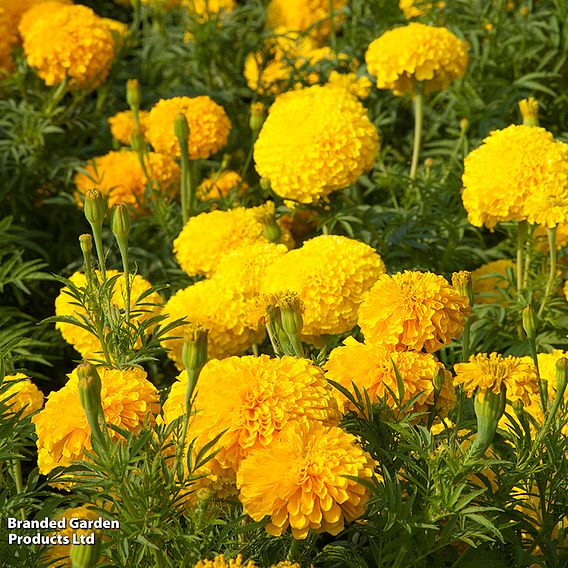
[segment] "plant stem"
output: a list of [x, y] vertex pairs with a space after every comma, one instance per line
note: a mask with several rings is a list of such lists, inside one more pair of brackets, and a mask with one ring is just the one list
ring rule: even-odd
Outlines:
[[414, 97], [414, 103], [415, 125], [413, 151], [410, 173], [410, 177], [413, 181], [416, 176], [419, 158], [423, 127], [424, 101], [423, 86], [423, 82], [416, 82], [416, 91]]
[[523, 287], [523, 268], [524, 248], [527, 234], [528, 226], [527, 221], [519, 221], [518, 224], [517, 254], [516, 263], [517, 287], [517, 292], [520, 293]]
[[[22, 494], [24, 491], [22, 473], [21, 466], [21, 462], [18, 458], [12, 461], [12, 473], [15, 481], [16, 487], [16, 491], [18, 495]], [[20, 511], [20, 516], [22, 520], [26, 520], [26, 512], [23, 507]]]
[[126, 282], [126, 292], [125, 319], [127, 324], [130, 323], [131, 299], [131, 283], [129, 269], [129, 262], [128, 251], [127, 247], [119, 246], [123, 266], [123, 270]]
[[334, 10], [333, 0], [328, 0], [328, 4], [329, 14], [328, 14], [330, 30], [330, 42], [331, 48], [334, 53], [337, 53], [337, 45], [333, 14]]
[[552, 289], [552, 287], [556, 278], [557, 254], [556, 247], [556, 227], [546, 229], [548, 232], [548, 236], [550, 259], [550, 270], [544, 296], [539, 310], [537, 316], [538, 318], [542, 315]]

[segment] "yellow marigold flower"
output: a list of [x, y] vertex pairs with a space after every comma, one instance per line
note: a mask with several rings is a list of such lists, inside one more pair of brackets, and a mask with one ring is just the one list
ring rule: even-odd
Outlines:
[[263, 235], [264, 226], [261, 216], [262, 211], [268, 207], [273, 206], [272, 202], [263, 206], [252, 208], [237, 208], [226, 211], [217, 210], [191, 217], [173, 244], [173, 249], [177, 260], [183, 270], [191, 276], [201, 274], [207, 276], [213, 275], [222, 257], [227, 253], [243, 246], [258, 242], [263, 243], [269, 242]]
[[[145, 203], [145, 196], [148, 180], [141, 166], [138, 155], [132, 151], [126, 150], [124, 151], [113, 151], [88, 161], [83, 171], [78, 173], [75, 177], [75, 184], [80, 194], [85, 194], [91, 189], [96, 188], [100, 190], [102, 194], [108, 197], [108, 205], [111, 206], [116, 203], [127, 203], [139, 210]], [[165, 192], [174, 190], [180, 178], [180, 169], [176, 162], [169, 156], [153, 152], [148, 152], [145, 157], [147, 171], [158, 183], [161, 190]], [[80, 195], [76, 194], [76, 201], [81, 205]]]
[[347, 4], [347, 0], [312, 0], [271, 0], [267, 10], [267, 17], [268, 25], [273, 28], [284, 28], [295, 31], [307, 31], [318, 40], [324, 40], [330, 33], [330, 3], [335, 14], [333, 19], [336, 30], [341, 24], [342, 18], [338, 14]]
[[337, 190], [343, 189], [354, 183], [359, 176], [373, 167], [379, 147], [378, 133], [360, 102], [344, 89], [327, 86], [316, 86], [280, 95], [272, 106], [254, 148], [254, 158], [259, 175], [270, 180], [272, 189], [282, 197], [305, 203], [315, 202]]
[[372, 86], [371, 81], [365, 76], [357, 77], [356, 72], [342, 73], [334, 70], [330, 72], [328, 79], [327, 84], [333, 87], [346, 89], [350, 94], [355, 96], [360, 99], [365, 99], [369, 96]]
[[359, 310], [359, 324], [367, 342], [399, 349], [411, 349], [420, 350], [424, 348], [429, 352], [433, 352], [450, 343], [462, 334], [464, 323], [464, 319], [470, 312], [468, 300], [449, 284], [444, 277], [428, 272], [405, 271], [394, 275], [382, 275], [371, 289]]
[[211, 560], [200, 560], [195, 564], [194, 568], [258, 568], [257, 564], [250, 560], [244, 565], [242, 555], [239, 555], [234, 559], [225, 560], [224, 555], [220, 555]]
[[152, 107], [146, 121], [146, 136], [150, 143], [156, 151], [179, 158], [180, 154], [179, 144], [174, 132], [174, 122], [177, 114], [181, 113], [186, 116], [190, 130], [190, 134], [188, 139], [190, 159], [194, 160], [207, 158], [219, 151], [227, 142], [231, 127], [231, 123], [224, 109], [207, 96], [193, 97], [177, 97], [160, 100]]
[[[80, 5], [58, 5], [57, 10], [46, 12], [41, 4], [36, 8], [31, 8], [21, 22], [20, 29], [23, 39], [24, 52], [30, 66], [34, 68], [48, 86], [56, 85], [69, 78], [71, 87], [88, 88], [96, 88], [107, 78], [115, 56], [115, 41], [107, 23], [88, 7]], [[39, 9], [41, 13], [35, 11]]]
[[406, 19], [411, 19], [422, 16], [428, 12], [432, 7], [432, 3], [419, 0], [399, 0], [399, 5], [400, 9], [403, 13]]
[[[445, 416], [455, 400], [451, 375], [431, 354], [414, 351], [394, 351], [386, 347], [357, 342], [354, 338], [350, 337], [345, 340], [344, 345], [337, 347], [331, 352], [328, 360], [324, 367], [327, 378], [340, 384], [354, 394], [353, 382], [361, 393], [364, 389], [368, 394], [371, 402], [377, 402], [385, 397], [390, 405], [394, 404], [390, 390], [398, 395], [398, 387], [393, 362], [405, 383], [403, 403], [422, 393], [415, 406], [414, 411], [425, 411], [435, 403], [433, 379], [438, 372], [443, 372], [446, 397], [442, 400], [438, 396], [437, 407]], [[340, 407], [343, 412], [351, 408], [351, 403], [338, 390], [336, 392]]]
[[189, 12], [205, 19], [212, 14], [218, 14], [222, 12], [227, 12], [235, 9], [236, 5], [235, 0], [182, 0], [180, 4], [188, 8]]
[[[144, 298], [142, 305], [135, 307], [136, 302], [140, 296], [151, 288], [151, 284], [139, 275], [134, 275], [131, 286], [131, 321], [134, 323], [142, 321], [157, 314], [162, 303], [160, 295], [155, 292]], [[60, 330], [64, 339], [78, 351], [85, 358], [94, 357], [100, 357], [101, 351], [101, 346], [98, 338], [81, 327], [69, 323], [57, 322], [55, 327]], [[74, 316], [81, 321], [88, 315], [81, 306], [76, 305], [75, 301], [68, 293], [68, 288], [64, 286], [55, 300], [55, 315], [60, 316]], [[122, 273], [114, 285], [112, 301], [118, 308], [125, 308], [125, 279]], [[86, 288], [87, 282], [84, 273], [76, 272], [68, 278], [77, 288]], [[107, 279], [119, 273], [115, 270], [107, 270]]]
[[357, 311], [365, 294], [385, 270], [384, 263], [375, 250], [363, 243], [346, 237], [333, 235], [322, 235], [306, 241], [300, 249], [292, 250], [277, 260], [267, 268], [261, 292], [269, 294], [290, 290], [298, 294], [304, 306], [304, 324], [302, 337], [309, 341], [325, 334], [335, 334], [347, 331], [355, 325], [357, 320]]
[[464, 160], [463, 189], [462, 199], [470, 222], [476, 226], [485, 225], [492, 230], [498, 222], [512, 220], [519, 221], [526, 220], [551, 227], [568, 221], [568, 144], [555, 141], [550, 133], [542, 128], [523, 125], [512, 125], [504, 129], [493, 131], [483, 142], [481, 146], [471, 152]]
[[0, 393], [0, 402], [8, 407], [10, 413], [17, 413], [23, 410], [22, 417], [32, 414], [43, 407], [44, 399], [44, 395], [32, 381], [24, 373], [15, 373], [17, 374], [4, 376], [4, 380], [3, 384], [12, 383], [8, 388]]
[[[119, 142], [129, 147], [131, 143], [131, 134], [135, 127], [133, 115], [131, 110], [125, 110], [127, 111], [122, 111], [107, 119], [113, 138]], [[140, 129], [141, 134], [144, 135], [146, 127], [145, 122], [149, 113], [146, 111], [139, 111]]]
[[415, 92], [417, 82], [424, 82], [425, 93], [446, 89], [453, 80], [463, 76], [467, 68], [468, 58], [467, 54], [468, 46], [445, 28], [439, 28], [413, 22], [405, 26], [388, 31], [370, 44], [365, 56], [369, 73], [377, 78], [377, 88], [382, 89], [391, 89], [396, 96]]
[[238, 172], [231, 170], [226, 170], [218, 174], [214, 174], [202, 182], [197, 189], [197, 196], [200, 200], [205, 201], [211, 199], [218, 199], [228, 195], [234, 190], [243, 193], [249, 188], [248, 184], [242, 179]]
[[336, 535], [343, 529], [345, 520], [352, 521], [363, 514], [370, 492], [368, 488], [347, 476], [369, 480], [373, 477], [374, 463], [370, 455], [359, 447], [354, 436], [335, 426], [326, 426], [320, 423], [302, 421], [283, 430], [279, 438], [267, 447], [254, 450], [242, 463], [237, 473], [237, 485], [245, 512], [258, 522], [268, 515], [271, 519], [266, 528], [270, 534], [281, 535], [290, 526], [294, 539], [305, 539], [311, 529], [317, 532], [326, 532]]
[[513, 271], [515, 266], [513, 261], [509, 259], [501, 259], [487, 263], [472, 271], [472, 284], [475, 302], [478, 303], [501, 303], [507, 299], [504, 292], [511, 284], [507, 277], [507, 271]]
[[[300, 420], [316, 421], [328, 425], [337, 424], [340, 417], [334, 397], [321, 369], [308, 360], [286, 356], [275, 359], [262, 355], [258, 356], [232, 357], [221, 360], [210, 360], [203, 369], [199, 377], [194, 406], [196, 413], [191, 422], [188, 439], [197, 438], [196, 447], [202, 447], [224, 431], [219, 443], [220, 448], [209, 467], [218, 472], [226, 471], [225, 476], [233, 478], [241, 463], [253, 450], [271, 446], [285, 426]], [[178, 377], [178, 381], [173, 385], [163, 410], [165, 420], [170, 421], [183, 414], [187, 375], [184, 371]]]
[[[233, 288], [224, 281], [219, 279], [201, 281], [179, 291], [170, 298], [163, 308], [163, 313], [172, 320], [184, 317], [191, 322], [200, 324], [208, 329], [208, 354], [210, 358], [221, 358], [244, 353], [253, 343], [262, 341], [264, 334], [264, 330], [254, 330], [249, 325], [247, 316], [250, 310], [245, 297], [242, 292]], [[167, 340], [163, 345], [169, 350], [167, 354], [175, 363], [178, 368], [183, 368], [181, 355], [183, 343], [183, 338]]]
[[[67, 466], [85, 457], [85, 451], [91, 451], [91, 432], [79, 398], [77, 371], [74, 369], [64, 387], [49, 394], [44, 408], [31, 419], [36, 426], [39, 472], [45, 475], [58, 466]], [[138, 368], [132, 368], [121, 370], [99, 367], [97, 370], [102, 382], [101, 401], [106, 424], [114, 425], [137, 434], [148, 416], [152, 422], [154, 416], [159, 412], [159, 395], [143, 370]], [[109, 435], [117, 440], [120, 436], [115, 430], [109, 429]]]
[[507, 392], [507, 398], [512, 401], [521, 400], [526, 404], [530, 403], [531, 397], [535, 396], [538, 391], [538, 383], [534, 364], [527, 358], [521, 358], [509, 356], [504, 357], [497, 353], [472, 355], [467, 363], [459, 363], [454, 366], [456, 376], [454, 381], [456, 385], [463, 384], [466, 392], [470, 397], [476, 392], [486, 393], [490, 391], [498, 395], [506, 386]]
[[538, 118], [539, 104], [537, 100], [533, 97], [528, 97], [528, 98], [520, 100], [518, 104], [523, 120], [523, 124], [530, 126], [536, 126], [538, 123]]

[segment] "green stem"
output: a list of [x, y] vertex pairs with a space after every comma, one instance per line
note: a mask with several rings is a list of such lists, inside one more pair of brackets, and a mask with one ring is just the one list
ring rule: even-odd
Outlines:
[[548, 236], [550, 259], [550, 268], [548, 280], [546, 286], [545, 292], [537, 317], [541, 317], [551, 292], [556, 276], [557, 259], [556, 242], [556, 227], [546, 229], [548, 232]]
[[328, 0], [329, 14], [328, 14], [330, 30], [330, 42], [331, 48], [334, 53], [337, 53], [337, 45], [335, 28], [334, 23], [334, 9], [333, 0]]
[[419, 158], [423, 127], [424, 101], [423, 86], [423, 82], [416, 82], [416, 91], [414, 97], [414, 103], [415, 125], [413, 151], [410, 173], [410, 177], [413, 181], [416, 176]]
[[129, 269], [129, 261], [128, 250], [127, 246], [123, 246], [119, 245], [123, 268], [126, 284], [126, 297], [125, 314], [126, 324], [130, 323], [131, 299], [131, 283]]
[[467, 317], [465, 321], [464, 328], [462, 335], [462, 352], [461, 356], [462, 362], [466, 362], [469, 360], [470, 344], [470, 335], [471, 321], [471, 317]]
[[[16, 491], [18, 495], [22, 494], [24, 492], [23, 481], [21, 466], [21, 462], [18, 458], [12, 461], [12, 473], [15, 481], [16, 487]], [[27, 516], [26, 512], [23, 507], [20, 511], [20, 516], [22, 520], [25, 520]]]
[[181, 204], [183, 225], [185, 225], [189, 218], [189, 204], [191, 180], [190, 163], [187, 147], [181, 147]]
[[518, 224], [517, 254], [516, 261], [517, 289], [517, 292], [521, 292], [523, 285], [523, 267], [524, 249], [527, 235], [528, 225], [526, 221], [520, 221]]
[[102, 223], [97, 227], [93, 226], [93, 235], [95, 243], [95, 247], [97, 252], [97, 256], [99, 263], [99, 267], [101, 272], [102, 280], [105, 281], [106, 279], [106, 267], [105, 263], [103, 246], [102, 237]]

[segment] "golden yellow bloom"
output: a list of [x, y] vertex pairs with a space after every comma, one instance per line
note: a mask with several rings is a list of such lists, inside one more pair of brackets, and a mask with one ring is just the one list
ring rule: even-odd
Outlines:
[[[451, 375], [431, 354], [414, 351], [394, 351], [386, 347], [357, 342], [354, 338], [350, 337], [345, 340], [344, 345], [337, 347], [330, 353], [329, 358], [324, 367], [327, 378], [340, 384], [354, 394], [352, 383], [354, 383], [360, 392], [367, 391], [371, 402], [377, 402], [385, 397], [390, 406], [394, 404], [390, 390], [398, 396], [398, 387], [393, 365], [397, 368], [404, 382], [404, 394], [403, 403], [421, 393], [413, 410], [424, 411], [435, 404], [433, 379], [438, 372], [443, 372], [446, 397], [438, 397], [436, 407], [444, 417], [455, 401]], [[351, 409], [351, 403], [339, 391], [335, 391], [342, 412]]]
[[24, 373], [15, 373], [17, 374], [4, 376], [4, 384], [13, 383], [5, 390], [0, 393], [0, 402], [8, 407], [10, 413], [17, 413], [23, 410], [22, 417], [32, 414], [43, 407], [44, 399], [44, 395], [32, 381]]
[[[224, 431], [219, 443], [219, 451], [207, 466], [217, 474], [232, 480], [241, 463], [254, 449], [270, 447], [278, 437], [281, 430], [287, 425], [300, 420], [317, 421], [327, 425], [337, 424], [340, 417], [334, 397], [321, 369], [307, 360], [287, 356], [273, 360], [266, 355], [227, 358], [222, 360], [210, 360], [203, 369], [199, 377], [194, 406], [196, 413], [191, 422], [188, 438], [188, 444], [196, 437], [196, 447], [202, 447]], [[173, 386], [163, 408], [164, 417], [167, 423], [183, 414], [187, 374], [182, 372]]]
[[454, 366], [456, 376], [454, 381], [456, 385], [463, 384], [467, 395], [471, 396], [476, 392], [485, 393], [489, 390], [498, 395], [506, 386], [507, 392], [507, 397], [510, 401], [521, 400], [526, 404], [530, 403], [532, 397], [538, 393], [538, 383], [534, 364], [527, 358], [521, 358], [509, 356], [504, 357], [497, 353], [472, 355], [467, 363], [459, 363]]
[[[71, 518], [94, 521], [99, 518], [99, 515], [84, 505], [83, 506], [66, 509], [55, 516], [55, 520], [66, 519], [65, 529], [58, 529], [55, 534], [67, 537], [71, 543], [74, 534], [88, 536], [94, 531], [91, 529], [74, 529], [69, 526], [69, 522]], [[49, 563], [50, 568], [72, 568], [72, 562], [70, 558], [71, 544], [58, 544], [48, 546], [42, 556], [42, 560]], [[96, 538], [100, 538], [97, 534]]]
[[352, 328], [357, 322], [357, 311], [365, 293], [371, 288], [379, 276], [385, 272], [384, 263], [375, 250], [363, 243], [346, 237], [333, 235], [322, 235], [306, 241], [302, 248], [290, 251], [267, 268], [261, 292], [269, 294], [290, 290], [298, 294], [304, 305], [304, 324], [302, 337], [310, 342], [321, 335], [342, 333]]
[[[262, 341], [264, 334], [264, 330], [255, 330], [250, 327], [248, 319], [249, 308], [245, 296], [238, 290], [234, 289], [224, 281], [219, 279], [199, 281], [193, 285], [179, 291], [170, 298], [163, 308], [163, 313], [171, 320], [185, 317], [188, 321], [202, 325], [208, 329], [208, 353], [210, 358], [221, 358], [241, 354], [251, 347], [253, 343]], [[181, 355], [184, 338], [167, 340], [163, 345], [169, 350], [167, 354], [175, 363], [179, 370], [183, 368]], [[182, 335], [176, 331], [175, 335]]]
[[[131, 290], [131, 319], [133, 323], [139, 322], [155, 315], [159, 312], [162, 300], [159, 294], [155, 292], [144, 298], [142, 305], [135, 308], [135, 304], [139, 297], [150, 289], [151, 284], [139, 275], [135, 275], [132, 281]], [[78, 351], [84, 358], [95, 357], [101, 357], [101, 346], [98, 338], [81, 327], [68, 323], [58, 322], [55, 327], [60, 330], [64, 339]], [[55, 315], [60, 316], [73, 316], [82, 321], [87, 315], [86, 311], [80, 306], [76, 305], [76, 301], [68, 294], [68, 288], [64, 286], [55, 300]], [[118, 308], [125, 308], [125, 279], [122, 273], [114, 285], [112, 301]], [[77, 288], [85, 288], [87, 283], [85, 275], [77, 271], [68, 278]], [[107, 279], [119, 273], [115, 270], [107, 270]]]
[[[130, 146], [131, 142], [131, 134], [135, 127], [133, 115], [131, 110], [122, 111], [107, 119], [113, 138], [118, 141], [127, 146]], [[149, 113], [146, 111], [139, 111], [140, 128], [140, 132], [143, 136], [146, 128], [145, 122]]]
[[439, 28], [413, 22], [405, 26], [396, 28], [386, 32], [370, 44], [365, 56], [369, 73], [377, 78], [377, 88], [382, 89], [391, 89], [395, 95], [415, 92], [417, 82], [424, 82], [425, 93], [446, 89], [453, 80], [463, 76], [467, 68], [468, 58], [467, 54], [468, 46], [445, 28]]
[[[267, 10], [267, 17], [268, 25], [273, 28], [281, 27], [295, 31], [308, 31], [315, 39], [322, 40], [330, 35], [329, 14], [330, 0], [271, 0]], [[335, 29], [340, 28], [342, 17], [337, 14], [347, 4], [347, 0], [331, 0], [332, 7], [335, 14], [333, 19]]]
[[421, 0], [399, 0], [399, 6], [404, 15], [405, 19], [410, 19], [414, 18], [419, 17], [427, 13], [432, 7], [432, 2], [425, 2]]
[[258, 568], [257, 564], [250, 560], [244, 565], [242, 555], [239, 555], [234, 559], [225, 560], [224, 555], [220, 555], [211, 560], [200, 560], [195, 564], [194, 568]]
[[342, 73], [332, 70], [329, 75], [327, 84], [333, 87], [346, 89], [350, 94], [355, 96], [360, 99], [365, 99], [369, 96], [372, 86], [372, 82], [365, 76], [357, 77], [356, 72]]
[[192, 160], [207, 158], [221, 149], [227, 142], [231, 127], [231, 123], [224, 109], [207, 96], [193, 97], [177, 97], [160, 100], [152, 107], [146, 121], [146, 136], [150, 143], [156, 151], [179, 158], [180, 154], [179, 144], [174, 132], [174, 121], [179, 112], [186, 116], [190, 130], [189, 141], [189, 155]]
[[[146, 202], [145, 195], [148, 183], [148, 179], [143, 170], [136, 152], [127, 150], [123, 151], [113, 151], [88, 161], [83, 171], [78, 173], [75, 177], [75, 184], [79, 192], [84, 195], [91, 189], [96, 188], [100, 190], [103, 195], [108, 197], [108, 205], [111, 206], [116, 203], [126, 203], [138, 209], [142, 208]], [[145, 157], [147, 170], [151, 177], [157, 181], [162, 192], [173, 192], [178, 184], [180, 176], [180, 169], [176, 162], [169, 156], [153, 152], [148, 152]], [[81, 204], [80, 195], [75, 194], [77, 202]]]
[[347, 187], [355, 182], [359, 176], [373, 167], [379, 147], [378, 133], [360, 102], [345, 89], [327, 86], [316, 86], [280, 95], [272, 106], [254, 148], [254, 158], [259, 175], [270, 180], [272, 189], [282, 197], [305, 203], [316, 202], [333, 192]]
[[183, 270], [191, 276], [201, 274], [207, 276], [213, 275], [223, 255], [246, 245], [258, 242], [263, 243], [269, 242], [263, 235], [264, 226], [259, 217], [261, 207], [254, 208], [237, 208], [226, 211], [217, 210], [191, 217], [173, 244], [173, 249], [177, 260]]
[[237, 484], [245, 512], [258, 522], [268, 515], [271, 519], [266, 528], [270, 534], [281, 535], [290, 526], [294, 539], [305, 539], [311, 529], [317, 532], [326, 532], [336, 535], [343, 529], [345, 520], [352, 521], [363, 514], [370, 492], [366, 486], [346, 477], [350, 476], [369, 480], [373, 477], [374, 463], [370, 455], [359, 448], [355, 437], [340, 428], [307, 421], [301, 421], [283, 430], [279, 438], [268, 447], [253, 450], [243, 462], [237, 473]]
[[371, 289], [359, 310], [359, 324], [367, 342], [399, 349], [412, 349], [433, 352], [450, 343], [461, 335], [464, 324], [464, 318], [470, 313], [469, 302], [441, 276], [428, 272], [418, 272], [407, 271], [393, 275], [382, 275]]
[[501, 259], [487, 263], [472, 271], [472, 284], [475, 301], [477, 303], [501, 303], [507, 300], [504, 291], [513, 284], [507, 277], [507, 271], [513, 271], [515, 266], [513, 261], [509, 259]]
[[233, 191], [240, 193], [244, 193], [249, 187], [247, 183], [242, 179], [238, 172], [231, 170], [226, 170], [218, 174], [214, 174], [202, 182], [197, 189], [197, 196], [200, 200], [205, 201], [211, 199], [218, 199], [228, 195]]
[[512, 125], [504, 129], [494, 131], [483, 142], [481, 146], [471, 152], [465, 159], [463, 181], [464, 188], [462, 197], [470, 223], [476, 226], [485, 225], [492, 230], [498, 222], [512, 220], [519, 221], [526, 220], [551, 227], [568, 221], [568, 144], [555, 141], [550, 133], [542, 128], [523, 125]]
[[35, 8], [31, 8], [21, 22], [20, 29], [23, 39], [24, 52], [30, 66], [34, 68], [48, 86], [59, 84], [67, 78], [71, 87], [88, 88], [95, 88], [105, 81], [115, 56], [115, 41], [107, 23], [88, 7], [80, 5], [58, 5], [56, 9], [47, 11], [41, 4]]
[[[49, 394], [44, 408], [31, 419], [36, 426], [39, 472], [45, 475], [58, 466], [67, 466], [85, 457], [85, 451], [91, 451], [91, 432], [79, 398], [77, 371], [74, 369], [64, 387]], [[114, 425], [134, 433], [139, 433], [147, 416], [152, 423], [155, 414], [159, 413], [159, 395], [143, 370], [138, 368], [116, 370], [99, 366], [98, 370], [102, 383], [102, 406], [106, 423]], [[121, 436], [113, 430], [109, 428], [109, 435], [116, 440]]]

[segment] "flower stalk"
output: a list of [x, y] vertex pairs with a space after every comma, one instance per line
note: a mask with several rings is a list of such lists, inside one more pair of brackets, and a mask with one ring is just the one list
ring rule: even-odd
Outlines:
[[416, 85], [414, 97], [414, 108], [415, 124], [413, 150], [410, 174], [410, 179], [414, 180], [416, 176], [419, 159], [423, 128], [424, 102], [424, 93], [423, 82], [417, 80], [414, 85]]
[[95, 366], [87, 362], [83, 362], [77, 368], [79, 398], [92, 434], [93, 439], [103, 448], [106, 446], [106, 430], [104, 427], [104, 416], [102, 406], [101, 394], [102, 390], [102, 383]]
[[548, 241], [549, 247], [549, 255], [550, 269], [544, 295], [538, 312], [538, 317], [541, 316], [546, 306], [547, 302], [552, 290], [553, 285], [556, 279], [557, 261], [556, 238], [556, 227], [551, 228], [547, 228]]
[[106, 280], [106, 270], [102, 238], [102, 227], [106, 213], [106, 205], [103, 197], [101, 193], [98, 189], [93, 189], [88, 191], [85, 199], [84, 210], [85, 217], [91, 226], [95, 243], [100, 269], [103, 281]]
[[121, 257], [125, 279], [126, 292], [125, 311], [125, 315], [126, 323], [130, 323], [131, 299], [131, 288], [132, 284], [130, 276], [129, 265], [128, 242], [128, 237], [131, 226], [130, 218], [127, 206], [122, 203], [117, 203], [114, 207], [112, 212], [111, 229], [114, 235], [118, 245]]
[[194, 163], [190, 160], [189, 151], [189, 141], [190, 131], [188, 122], [186, 116], [182, 113], [178, 113], [174, 123], [174, 131], [180, 147], [181, 159], [181, 197], [182, 219], [185, 226], [190, 216], [194, 213], [195, 207], [195, 194]]

